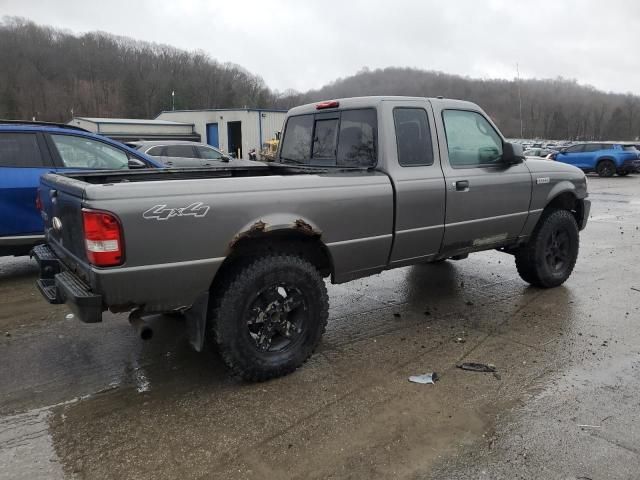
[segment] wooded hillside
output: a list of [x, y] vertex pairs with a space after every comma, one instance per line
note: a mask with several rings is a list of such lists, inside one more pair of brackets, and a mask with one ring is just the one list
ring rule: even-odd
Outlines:
[[[350, 96], [381, 95], [441, 96], [471, 100], [482, 105], [508, 137], [520, 137], [520, 109], [517, 80], [478, 80], [438, 72], [393, 67], [377, 70], [365, 69], [352, 76], [338, 80], [318, 90], [301, 93], [290, 91], [280, 94], [269, 89], [261, 78], [234, 64], [222, 64], [201, 52], [189, 52], [168, 46], [149, 43], [99, 32], [78, 35], [14, 18], [3, 18], [0, 28], [0, 118], [32, 119], [67, 122], [72, 115], [85, 116], [152, 118], [160, 112], [171, 108], [171, 91], [176, 90], [175, 109], [254, 107], [274, 107], [285, 108], [312, 101]], [[522, 102], [523, 137], [530, 138], [596, 140], [634, 140], [640, 136], [640, 97], [602, 92], [559, 77], [553, 80], [524, 80], [519, 84]], [[284, 66], [295, 76], [297, 66]]]

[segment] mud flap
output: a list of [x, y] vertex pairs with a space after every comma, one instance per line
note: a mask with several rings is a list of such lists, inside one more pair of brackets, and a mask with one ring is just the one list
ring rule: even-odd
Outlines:
[[189, 342], [197, 352], [201, 352], [204, 346], [209, 296], [209, 291], [200, 294], [190, 308], [184, 312], [184, 314]]

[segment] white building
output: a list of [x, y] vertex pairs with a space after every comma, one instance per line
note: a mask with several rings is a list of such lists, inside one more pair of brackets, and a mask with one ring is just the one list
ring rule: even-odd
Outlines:
[[276, 134], [282, 130], [286, 111], [269, 109], [208, 109], [204, 110], [186, 110], [164, 111], [157, 116], [156, 120], [170, 121], [193, 125], [196, 133], [200, 135], [200, 141], [211, 145], [229, 153], [235, 152], [239, 158], [248, 158], [248, 152], [252, 149], [259, 150], [266, 141], [276, 138]]
[[181, 140], [200, 141], [200, 135], [195, 132], [193, 123], [186, 123], [163, 120], [130, 119], [112, 118], [75, 117], [67, 124], [81, 127], [91, 132], [106, 136], [113, 139], [124, 142], [128, 141], [145, 140]]

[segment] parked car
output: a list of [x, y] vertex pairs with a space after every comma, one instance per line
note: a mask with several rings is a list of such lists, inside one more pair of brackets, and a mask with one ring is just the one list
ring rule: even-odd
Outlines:
[[600, 143], [579, 143], [560, 150], [557, 154], [552, 156], [554, 160], [576, 166], [586, 172], [595, 172], [602, 177], [610, 177], [617, 173], [621, 176], [640, 171], [640, 153], [634, 146], [630, 146], [618, 144]]
[[524, 151], [524, 155], [527, 157], [535, 157], [546, 158], [550, 155], [557, 153], [557, 152], [558, 151], [545, 148], [535, 148]]
[[207, 144], [189, 141], [166, 140], [164, 141], [147, 141], [127, 142], [128, 145], [155, 158], [166, 166], [175, 168], [188, 167], [200, 167], [221, 166], [230, 161], [230, 157], [219, 150]]
[[228, 368], [247, 380], [263, 380], [289, 373], [302, 364], [317, 347], [328, 320], [328, 299], [324, 276], [338, 284], [406, 265], [465, 258], [472, 252], [497, 249], [513, 256], [520, 276], [528, 283], [543, 288], [559, 286], [570, 276], [578, 256], [579, 230], [585, 228], [590, 208], [585, 174], [577, 168], [557, 162], [524, 159], [521, 146], [507, 142], [484, 111], [472, 103], [458, 100], [399, 97], [360, 97], [305, 105], [289, 110], [276, 161], [255, 166], [215, 169], [49, 174], [41, 179], [40, 196], [47, 225], [47, 243], [33, 250], [41, 268], [40, 291], [50, 303], [66, 302], [82, 322], [100, 322], [103, 310], [132, 311], [129, 318], [145, 337], [151, 334], [140, 318], [153, 312], [184, 311], [191, 344], [200, 351], [206, 338], [215, 344]]
[[41, 175], [48, 172], [62, 172], [74, 170], [101, 169], [121, 169], [126, 170], [136, 168], [161, 167], [160, 163], [143, 154], [112, 140], [90, 133], [78, 127], [68, 125], [0, 120], [0, 256], [9, 255], [26, 255], [33, 246], [44, 241], [44, 229], [42, 217], [36, 207], [36, 195]]

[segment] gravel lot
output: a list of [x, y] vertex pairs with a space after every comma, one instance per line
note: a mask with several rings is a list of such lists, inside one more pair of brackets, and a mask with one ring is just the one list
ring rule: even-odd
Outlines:
[[[260, 384], [246, 384], [228, 376], [214, 352], [198, 354], [189, 350], [180, 319], [152, 318], [155, 338], [146, 344], [137, 338], [123, 315], [106, 315], [104, 323], [87, 325], [66, 317], [66, 306], [49, 306], [35, 289], [36, 266], [27, 258], [0, 258], [0, 478], [22, 479], [55, 478], [261, 478], [444, 478], [637, 479], [640, 471], [640, 201], [640, 174], [623, 178], [588, 178], [592, 204], [591, 220], [581, 235], [581, 251], [574, 274], [564, 286], [550, 290], [533, 289], [518, 278], [512, 257], [496, 252], [474, 254], [464, 261], [410, 267], [330, 288], [330, 322], [321, 348], [304, 367], [288, 377]], [[463, 371], [455, 366], [463, 360], [495, 364], [498, 374]], [[408, 376], [435, 371], [441, 378], [434, 386], [408, 383]]]

